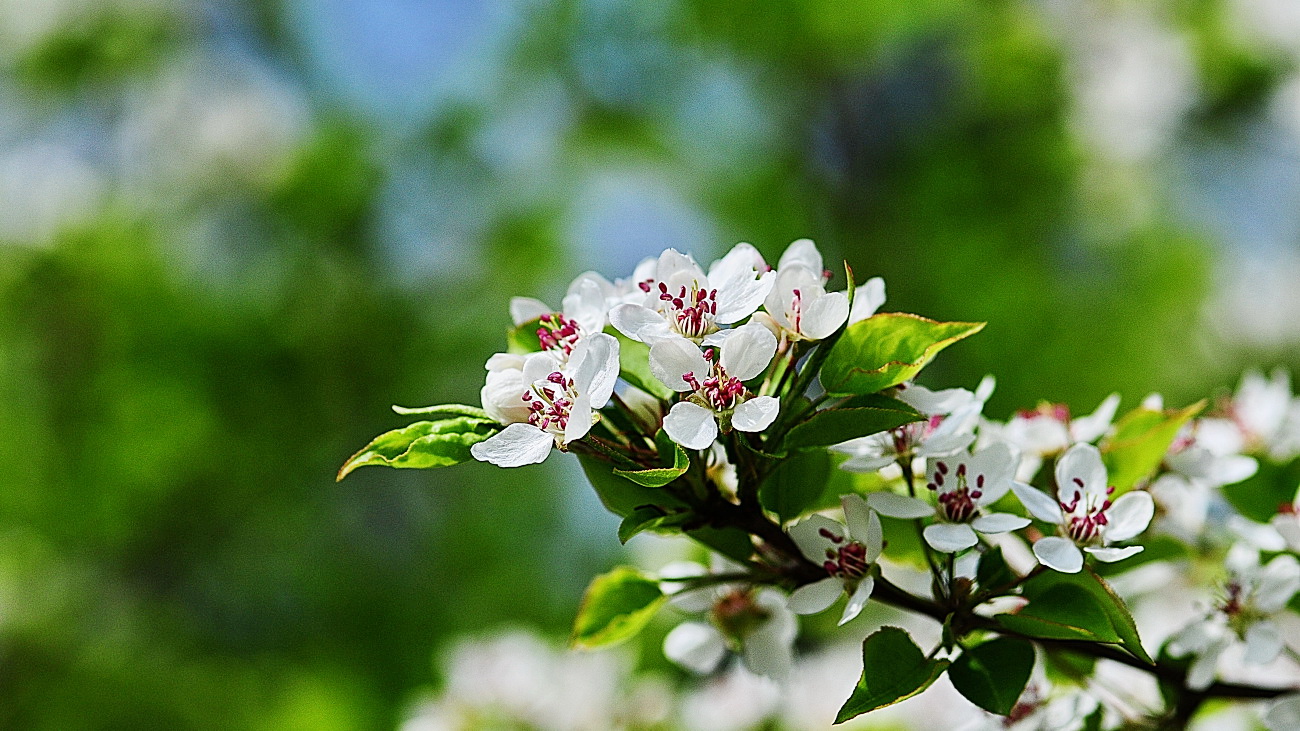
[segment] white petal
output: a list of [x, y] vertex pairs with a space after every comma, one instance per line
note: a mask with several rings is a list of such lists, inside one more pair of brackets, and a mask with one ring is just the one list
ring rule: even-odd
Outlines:
[[670, 388], [680, 392], [694, 390], [682, 377], [689, 373], [703, 381], [711, 371], [711, 366], [696, 345], [683, 337], [672, 337], [659, 340], [651, 346], [649, 354], [649, 367], [655, 377]]
[[916, 450], [917, 456], [929, 458], [934, 457], [945, 457], [954, 455], [970, 446], [977, 439], [974, 433], [941, 434], [936, 431], [926, 438]]
[[676, 403], [664, 418], [663, 427], [671, 439], [685, 448], [700, 450], [707, 449], [718, 435], [718, 428], [713, 412], [689, 401]]
[[1249, 627], [1245, 636], [1245, 650], [1244, 659], [1247, 663], [1256, 664], [1265, 664], [1273, 661], [1282, 651], [1284, 644], [1281, 629], [1275, 623], [1265, 620], [1256, 623]]
[[600, 283], [591, 275], [583, 275], [571, 284], [568, 292], [562, 302], [563, 311], [565, 316], [577, 321], [585, 334], [598, 333], [604, 328], [607, 314], [606, 299]]
[[778, 262], [778, 270], [785, 269], [792, 266], [801, 265], [819, 274], [824, 271], [823, 258], [812, 239], [803, 238], [792, 242], [783, 253]]
[[565, 445], [586, 435], [595, 421], [590, 399], [586, 394], [580, 394], [570, 408], [566, 427], [564, 428], [563, 441]]
[[771, 362], [777, 347], [776, 337], [767, 328], [755, 323], [749, 323], [736, 329], [727, 339], [721, 348], [720, 363], [727, 373], [743, 381], [747, 381], [761, 374]]
[[903, 519], [913, 519], [929, 517], [935, 514], [935, 507], [919, 499], [888, 492], [874, 492], [867, 495], [866, 500], [871, 507], [885, 516]]
[[609, 400], [619, 373], [619, 347], [617, 339], [608, 334], [598, 332], [582, 338], [572, 352], [570, 364], [573, 379], [579, 393], [589, 395], [592, 408], [603, 408]]
[[792, 593], [789, 599], [789, 607], [794, 613], [804, 615], [820, 613], [831, 606], [843, 592], [843, 584], [838, 578], [828, 577], [819, 581], [801, 586]]
[[978, 538], [970, 526], [966, 524], [936, 523], [926, 527], [923, 532], [925, 540], [935, 550], [946, 553], [953, 553], [973, 546], [978, 543]]
[[726, 654], [726, 643], [719, 631], [710, 625], [697, 622], [688, 622], [679, 625], [669, 632], [664, 641], [663, 650], [666, 657], [676, 663], [699, 674], [711, 673], [718, 665]]
[[1110, 563], [1119, 561], [1141, 552], [1144, 550], [1144, 546], [1131, 546], [1127, 547], [1087, 547], [1084, 550], [1099, 560], [1105, 562]]
[[759, 432], [767, 428], [777, 417], [780, 407], [779, 398], [768, 396], [761, 396], [753, 398], [741, 403], [734, 409], [732, 417], [732, 424], [736, 429], [747, 432]]
[[743, 639], [742, 657], [747, 668], [754, 673], [780, 681], [788, 677], [794, 661], [793, 644], [793, 635], [789, 638], [782, 637], [774, 627], [779, 622], [775, 616], [770, 618]]
[[1083, 556], [1078, 547], [1071, 541], [1060, 537], [1050, 536], [1041, 539], [1033, 545], [1033, 551], [1040, 563], [1053, 569], [1065, 573], [1078, 573], [1083, 567]]
[[1116, 393], [1107, 397], [1090, 416], [1071, 419], [1070, 424], [1070, 437], [1077, 442], [1092, 442], [1106, 433], [1109, 429], [1120, 401], [1120, 395]]
[[758, 273], [766, 271], [766, 263], [760, 252], [750, 244], [741, 242], [737, 244], [722, 258], [714, 262], [708, 270], [707, 277], [711, 287], [722, 289], [738, 285], [757, 278]]
[[857, 285], [849, 319], [850, 324], [858, 322], [872, 316], [886, 300], [885, 283], [881, 277], [874, 277], [861, 284]]
[[841, 505], [845, 514], [850, 537], [864, 545], [866, 562], [875, 562], [883, 549], [883, 529], [878, 516], [860, 495], [850, 494], [841, 497]]
[[857, 588], [850, 597], [838, 624], [842, 626], [858, 616], [868, 601], [874, 585], [874, 579], [869, 576], [862, 579]]
[[515, 325], [519, 326], [543, 316], [554, 313], [554, 310], [544, 303], [534, 298], [515, 297], [510, 300], [509, 307], [512, 320]]
[[1215, 645], [1196, 657], [1189, 668], [1186, 683], [1189, 690], [1200, 691], [1208, 687], [1214, 680], [1218, 658], [1224, 648], [1222, 645]]
[[841, 292], [833, 292], [814, 299], [804, 311], [800, 324], [800, 332], [806, 339], [821, 340], [833, 334], [847, 319], [849, 312], [849, 303], [846, 295]]
[[1255, 606], [1262, 611], [1272, 612], [1281, 610], [1300, 587], [1300, 564], [1294, 556], [1284, 554], [1275, 557], [1263, 567], [1255, 594]]
[[1099, 450], [1090, 444], [1076, 444], [1063, 454], [1057, 463], [1055, 472], [1059, 494], [1064, 502], [1070, 502], [1070, 497], [1077, 491], [1104, 493], [1107, 486], [1107, 474]]
[[977, 452], [969, 461], [969, 468], [972, 474], [985, 476], [984, 484], [980, 488], [982, 494], [978, 500], [979, 505], [988, 505], [1000, 499], [1009, 490], [1019, 463], [1019, 457], [1006, 442], [997, 442]]
[[894, 463], [896, 458], [892, 455], [880, 456], [868, 456], [864, 455], [851, 458], [840, 465], [840, 468], [846, 471], [858, 473], [865, 473], [874, 472]]
[[1154, 516], [1155, 507], [1154, 501], [1150, 494], [1144, 491], [1131, 491], [1117, 498], [1107, 512], [1108, 524], [1104, 530], [1104, 536], [1107, 541], [1126, 541], [1145, 531]]
[[799, 547], [805, 557], [819, 566], [827, 559], [826, 550], [835, 545], [834, 541], [822, 535], [823, 531], [842, 540], [849, 534], [845, 526], [823, 515], [814, 514], [792, 526], [788, 532], [790, 536]]
[[995, 513], [976, 518], [972, 523], [972, 527], [981, 533], [990, 534], [1003, 533], [1024, 528], [1030, 524], [1030, 519], [1006, 513]]
[[1263, 724], [1270, 731], [1293, 731], [1300, 728], [1300, 694], [1291, 694], [1271, 702], [1262, 717]]
[[1012, 490], [1031, 515], [1040, 520], [1060, 524], [1063, 520], [1063, 516], [1058, 502], [1043, 492], [1029, 485], [1019, 482], [1013, 482]]
[[516, 423], [508, 426], [502, 431], [486, 440], [471, 446], [471, 453], [477, 460], [491, 463], [501, 467], [514, 467], [541, 462], [545, 460], [554, 444], [554, 437], [550, 434], [527, 423]]
[[650, 335], [666, 335], [669, 331], [669, 325], [662, 315], [646, 307], [635, 304], [625, 303], [614, 307], [609, 313], [610, 323], [618, 330], [630, 339], [647, 342], [646, 337]]

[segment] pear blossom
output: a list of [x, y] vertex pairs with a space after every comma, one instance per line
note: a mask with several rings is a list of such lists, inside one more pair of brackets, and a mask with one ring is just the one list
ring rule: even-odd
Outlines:
[[1110, 394], [1091, 414], [1081, 417], [1072, 417], [1066, 404], [1043, 403], [1037, 409], [1021, 411], [1004, 425], [987, 422], [980, 424], [981, 442], [1007, 441], [1021, 453], [1023, 459], [1016, 478], [1025, 482], [1031, 481], [1041, 466], [1043, 458], [1061, 453], [1073, 444], [1095, 442], [1110, 429], [1120, 401], [1119, 394]]
[[695, 673], [708, 674], [716, 670], [729, 651], [738, 651], [748, 670], [781, 681], [788, 676], [794, 660], [793, 644], [797, 634], [797, 622], [782, 592], [771, 588], [729, 584], [681, 592], [673, 598], [673, 604], [682, 609], [708, 612], [708, 622], [689, 621], [676, 626], [664, 639], [663, 650], [668, 659]]
[[542, 367], [548, 372], [559, 367], [560, 363], [549, 353], [522, 354], [498, 353], [490, 357], [485, 366], [487, 373], [485, 384], [480, 392], [482, 407], [493, 420], [506, 425], [528, 421], [531, 411], [528, 403], [523, 397], [529, 390], [529, 383], [524, 374], [525, 364], [530, 360], [544, 360], [548, 365]]
[[1300, 552], [1300, 490], [1291, 503], [1280, 505], [1277, 513], [1270, 521], [1270, 525], [1282, 538], [1287, 548], [1294, 552]]
[[1032, 515], [1041, 520], [1058, 524], [1063, 535], [1043, 537], [1034, 543], [1033, 551], [1040, 563], [1063, 573], [1076, 573], [1082, 569], [1084, 556], [1080, 549], [1105, 562], [1118, 561], [1144, 550], [1142, 546], [1110, 547], [1109, 543], [1129, 540], [1145, 530], [1154, 516], [1154, 502], [1150, 494], [1142, 491], [1131, 491], [1113, 500], [1114, 487], [1108, 486], [1106, 469], [1097, 448], [1088, 444], [1077, 444], [1069, 449], [1056, 463], [1057, 498], [1053, 499], [1041, 491], [1022, 483], [1012, 483], [1012, 489]]
[[1219, 453], [1264, 453], [1279, 461], [1285, 461], [1300, 453], [1300, 401], [1293, 399], [1289, 374], [1279, 367], [1267, 378], [1257, 371], [1249, 371], [1243, 375], [1242, 381], [1233, 397], [1220, 404], [1221, 415], [1201, 419], [1198, 430], [1207, 446]]
[[1286, 609], [1288, 602], [1300, 588], [1300, 561], [1288, 554], [1276, 556], [1266, 564], [1261, 565], [1258, 551], [1239, 543], [1230, 550], [1225, 561], [1229, 574], [1224, 587], [1224, 595], [1209, 615], [1190, 624], [1171, 637], [1168, 646], [1170, 654], [1176, 657], [1195, 655], [1188, 672], [1187, 683], [1192, 690], [1202, 690], [1213, 682], [1219, 657], [1239, 640], [1244, 643], [1244, 661], [1250, 664], [1265, 664], [1276, 658], [1285, 647], [1283, 630], [1272, 618]]
[[789, 528], [789, 534], [806, 558], [823, 566], [828, 577], [800, 587], [790, 595], [789, 608], [797, 614], [815, 614], [825, 610], [843, 593], [847, 592], [850, 597], [839, 622], [840, 626], [853, 619], [862, 611], [875, 585], [869, 569], [883, 551], [883, 532], [879, 518], [860, 495], [846, 495], [840, 499], [848, 526], [816, 513]]
[[994, 379], [990, 376], [984, 378], [974, 392], [958, 388], [936, 391], [911, 383], [901, 385], [896, 396], [929, 418], [924, 421], [910, 423], [889, 431], [851, 440], [832, 446], [831, 450], [850, 456], [839, 468], [852, 472], [873, 472], [899, 462], [908, 464], [915, 458], [943, 457], [953, 455], [969, 447], [976, 439], [974, 431], [982, 410], [994, 387]]
[[720, 326], [737, 323], [755, 312], [771, 289], [773, 281], [761, 256], [750, 244], [736, 244], [727, 255], [712, 264], [707, 275], [692, 258], [673, 249], [668, 249], [656, 260], [653, 275], [636, 284], [645, 295], [642, 303], [628, 302], [610, 309], [609, 318], [614, 327], [631, 339], [651, 344], [666, 338], [681, 337], [699, 343], [720, 330]]
[[557, 354], [561, 358], [568, 357], [582, 336], [601, 332], [606, 325], [607, 301], [607, 290], [611, 285], [598, 275], [584, 274], [574, 280], [562, 302], [562, 310], [555, 311], [543, 302], [532, 298], [515, 297], [510, 302], [511, 317], [517, 327], [533, 321], [538, 321], [537, 335], [543, 350]]
[[721, 428], [724, 432], [733, 428], [748, 432], [758, 432], [770, 425], [779, 412], [779, 399], [771, 396], [755, 396], [744, 386], [744, 381], [755, 378], [768, 367], [776, 350], [776, 339], [765, 327], [751, 323], [735, 329], [719, 348], [707, 348], [702, 353], [698, 346], [683, 338], [667, 338], [656, 342], [650, 349], [649, 364], [652, 373], [673, 390], [690, 394], [686, 399], [673, 405], [663, 421], [663, 427], [670, 437], [679, 444], [690, 449], [706, 449], [714, 442]]
[[[608, 334], [596, 333], [582, 339], [574, 348], [566, 364], [559, 367], [554, 359], [546, 356], [526, 358], [519, 372], [527, 385], [519, 397], [527, 406], [527, 420], [512, 422], [501, 432], [470, 447], [474, 458], [506, 468], [543, 462], [553, 445], [563, 450], [570, 441], [582, 438], [599, 418], [595, 410], [604, 406], [610, 399], [619, 370], [617, 339]], [[513, 410], [503, 415], [514, 417]]]
[[978, 452], [928, 460], [927, 488], [937, 494], [937, 507], [919, 499], [888, 492], [878, 492], [868, 495], [867, 502], [877, 512], [890, 517], [912, 519], [936, 516], [938, 520], [922, 531], [926, 542], [938, 552], [952, 553], [975, 546], [979, 540], [976, 532], [987, 534], [1003, 533], [1026, 527], [1031, 523], [1027, 518], [1006, 513], [983, 514], [983, 509], [998, 500], [1011, 489], [1018, 458], [1005, 443], [997, 443]]

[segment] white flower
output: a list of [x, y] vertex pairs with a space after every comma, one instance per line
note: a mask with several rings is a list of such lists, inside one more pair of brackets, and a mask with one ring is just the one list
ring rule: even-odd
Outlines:
[[526, 358], [521, 373], [526, 386], [520, 397], [528, 406], [527, 421], [510, 423], [505, 429], [490, 438], [471, 447], [471, 453], [476, 459], [504, 467], [512, 467], [542, 462], [549, 454], [552, 445], [565, 449], [568, 443], [585, 436], [599, 417], [595, 410], [604, 406], [610, 398], [619, 370], [617, 341], [612, 335], [597, 333], [581, 339], [563, 368], [554, 368], [557, 362], [546, 356]]
[[1077, 573], [1083, 566], [1083, 557], [1079, 547], [1103, 561], [1114, 562], [1143, 551], [1141, 545], [1121, 548], [1107, 546], [1113, 542], [1129, 540], [1146, 530], [1154, 514], [1154, 501], [1147, 492], [1131, 491], [1112, 501], [1113, 487], [1108, 487], [1106, 470], [1099, 451], [1090, 444], [1077, 444], [1061, 456], [1056, 465], [1057, 500], [1028, 485], [1013, 482], [1012, 488], [1026, 508], [1038, 519], [1058, 524], [1064, 536], [1049, 536], [1036, 541], [1032, 551], [1042, 564], [1065, 573]]
[[1295, 456], [1300, 438], [1300, 422], [1297, 418], [1300, 401], [1293, 401], [1289, 374], [1279, 367], [1267, 379], [1257, 371], [1247, 372], [1232, 399], [1223, 404], [1224, 416], [1201, 419], [1198, 428], [1198, 434], [1205, 445], [1219, 454], [1246, 453], [1266, 453], [1280, 461]]
[[1245, 643], [1243, 659], [1249, 664], [1265, 664], [1275, 659], [1285, 646], [1282, 628], [1271, 617], [1286, 609], [1288, 603], [1300, 587], [1300, 562], [1293, 556], [1285, 554], [1277, 556], [1265, 565], [1260, 565], [1258, 551], [1238, 543], [1231, 549], [1225, 561], [1230, 575], [1224, 587], [1225, 595], [1210, 615], [1189, 625], [1171, 637], [1168, 647], [1170, 654], [1178, 657], [1192, 654], [1196, 656], [1189, 669], [1187, 682], [1189, 689], [1202, 690], [1214, 680], [1218, 658], [1239, 639]]
[[850, 440], [830, 447], [834, 451], [849, 455], [849, 459], [840, 465], [841, 469], [852, 472], [873, 472], [900, 461], [907, 463], [912, 459], [950, 456], [968, 448], [975, 439], [974, 429], [984, 405], [995, 386], [991, 376], [982, 380], [974, 393], [958, 388], [935, 391], [913, 384], [903, 384], [898, 392], [898, 398], [929, 418], [925, 421], [911, 423], [890, 431]]
[[790, 597], [789, 608], [797, 614], [814, 614], [825, 610], [845, 591], [851, 596], [838, 624], [843, 625], [857, 616], [866, 604], [874, 585], [874, 580], [869, 574], [871, 566], [881, 554], [883, 547], [883, 531], [878, 517], [861, 496], [847, 495], [840, 498], [848, 527], [822, 515], [812, 515], [791, 527], [788, 532], [806, 558], [822, 565], [828, 574], [827, 578], [799, 587]]
[[737, 648], [745, 664], [752, 672], [779, 680], [787, 677], [793, 664], [793, 644], [797, 634], [797, 621], [787, 605], [786, 597], [777, 589], [728, 585], [684, 592], [682, 594], [704, 594], [707, 598], [707, 605], [699, 607], [690, 602], [674, 602], [681, 608], [693, 607], [709, 612], [709, 622], [690, 621], [677, 625], [665, 638], [663, 647], [666, 658], [700, 675], [714, 672], [731, 648]]
[[844, 292], [825, 292], [822, 271], [815, 272], [802, 266], [779, 269], [771, 290], [764, 302], [767, 318], [786, 340], [821, 340], [832, 334], [847, 320], [849, 313], [849, 300]]
[[703, 352], [688, 340], [678, 337], [661, 339], [652, 345], [649, 356], [650, 369], [656, 377], [675, 391], [691, 393], [687, 399], [674, 405], [664, 418], [663, 427], [670, 437], [680, 445], [693, 449], [707, 449], [718, 435], [720, 421], [725, 432], [732, 428], [748, 432], [762, 431], [775, 419], [779, 410], [779, 399], [768, 396], [754, 396], [742, 383], [761, 374], [771, 361], [776, 349], [776, 338], [764, 327], [751, 323], [732, 330], [720, 349], [720, 356], [715, 360], [713, 347]]
[[951, 553], [969, 548], [979, 543], [977, 533], [994, 534], [1017, 530], [1031, 524], [1027, 518], [1004, 513], [981, 514], [983, 508], [998, 500], [1011, 489], [1017, 458], [1006, 444], [998, 443], [976, 453], [929, 460], [927, 472], [927, 487], [937, 494], [937, 508], [919, 499], [888, 492], [878, 492], [868, 495], [867, 503], [880, 514], [896, 518], [915, 519], [937, 515], [939, 521], [925, 528], [923, 534], [927, 543], [939, 552]]
[[719, 330], [719, 325], [734, 324], [753, 314], [770, 291], [773, 281], [761, 256], [751, 245], [738, 244], [723, 258], [712, 264], [707, 276], [690, 256], [668, 248], [656, 261], [653, 276], [636, 284], [647, 296], [644, 303], [629, 302], [614, 307], [609, 314], [610, 323], [627, 337], [650, 344], [678, 335], [699, 343]]
[[531, 321], [539, 320], [537, 334], [543, 350], [557, 354], [560, 358], [568, 357], [582, 336], [601, 332], [605, 326], [607, 309], [607, 293], [612, 286], [596, 274], [584, 274], [574, 280], [562, 302], [562, 310], [557, 312], [539, 300], [520, 297], [513, 298], [510, 303], [510, 312], [515, 326], [521, 326]]
[[1073, 418], [1065, 404], [1042, 404], [1037, 409], [1021, 411], [1005, 425], [998, 425], [988, 421], [980, 425], [981, 442], [1007, 441], [1022, 454], [1022, 463], [1016, 478], [1026, 482], [1032, 480], [1042, 463], [1042, 458], [1060, 453], [1074, 444], [1094, 442], [1109, 430], [1120, 401], [1119, 394], [1111, 394], [1088, 416]]
[[531, 412], [528, 402], [523, 398], [529, 389], [529, 383], [524, 374], [525, 363], [530, 359], [545, 360], [549, 365], [547, 372], [559, 367], [559, 363], [550, 354], [540, 353], [525, 355], [498, 353], [490, 357], [485, 366], [487, 373], [485, 384], [480, 393], [482, 406], [489, 416], [499, 423], [507, 425], [527, 421]]

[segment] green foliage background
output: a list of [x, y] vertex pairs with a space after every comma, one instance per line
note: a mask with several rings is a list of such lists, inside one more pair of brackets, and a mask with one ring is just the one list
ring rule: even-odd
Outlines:
[[[1104, 155], [1076, 133], [1073, 39], [1035, 2], [571, 2], [512, 4], [493, 38], [492, 72], [466, 60], [456, 92], [421, 101], [418, 80], [391, 104], [349, 90], [312, 20], [338, 11], [300, 3], [105, 3], [79, 10], [4, 52], [0, 96], [9, 101], [0, 147], [7, 152], [50, 138], [67, 143], [103, 183], [79, 216], [51, 196], [53, 225], [3, 229], [0, 267], [0, 727], [29, 729], [154, 728], [390, 729], [419, 690], [438, 683], [434, 652], [455, 634], [521, 624], [563, 637], [587, 580], [617, 562], [616, 518], [602, 514], [572, 459], [506, 473], [480, 464], [429, 473], [366, 469], [335, 485], [338, 465], [374, 435], [407, 422], [387, 405], [477, 401], [484, 360], [504, 344], [508, 297], [523, 294], [557, 302], [569, 278], [590, 267], [623, 277], [638, 258], [678, 244], [705, 260], [744, 239], [774, 258], [790, 240], [808, 235], [864, 278], [884, 275], [891, 309], [947, 320], [989, 321], [986, 331], [942, 354], [924, 373], [930, 386], [973, 385], [987, 372], [999, 377], [989, 413], [998, 417], [1047, 397], [1087, 411], [1114, 389], [1131, 405], [1154, 389], [1178, 406], [1231, 387], [1245, 362], [1298, 364], [1293, 344], [1241, 345], [1207, 332], [1201, 311], [1221, 261], [1238, 245], [1188, 213], [1177, 151], [1195, 143], [1229, 155], [1245, 146], [1294, 60], [1233, 33], [1220, 2], [1158, 2], [1149, 12], [1188, 41], [1197, 91], [1157, 152], [1135, 161]], [[119, 145], [120, 125], [167, 104], [167, 79], [219, 79], [229, 68], [254, 68], [270, 100], [289, 96], [293, 133], [264, 151], [255, 133], [209, 155], [200, 110], [181, 108], [169, 133]], [[670, 195], [590, 247], [575, 246], [593, 180], [632, 181], [619, 206]], [[393, 52], [396, 65], [429, 49], [401, 37], [374, 53]], [[12, 37], [31, 0], [0, 17]], [[431, 210], [437, 213], [414, 235], [393, 234]], [[496, 143], [483, 142], [502, 119], [514, 120]], [[539, 154], [524, 133], [549, 129]], [[423, 18], [434, 41], [447, 17]], [[154, 155], [169, 144], [180, 173]]]

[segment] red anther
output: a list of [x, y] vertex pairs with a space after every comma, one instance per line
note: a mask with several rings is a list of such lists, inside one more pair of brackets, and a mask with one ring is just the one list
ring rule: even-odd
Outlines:
[[936, 466], [940, 474], [947, 474], [948, 470], [946, 463], [942, 462], [937, 462]]

